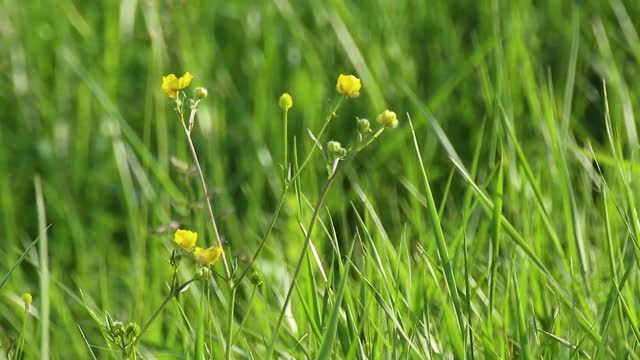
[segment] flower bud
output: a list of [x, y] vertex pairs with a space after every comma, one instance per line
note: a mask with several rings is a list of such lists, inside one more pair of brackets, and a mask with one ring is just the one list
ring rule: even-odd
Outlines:
[[121, 337], [124, 335], [125, 331], [124, 325], [122, 322], [115, 320], [117, 321], [114, 321], [112, 326], [111, 328], [111, 332], [114, 336], [115, 337]]
[[279, 99], [279, 105], [282, 110], [287, 111], [293, 106], [293, 101], [291, 96], [287, 93], [283, 93]]
[[206, 88], [202, 87], [198, 87], [194, 89], [194, 94], [195, 98], [199, 100], [202, 99], [206, 98], [208, 96], [208, 92]]
[[358, 132], [362, 134], [366, 134], [371, 132], [372, 131], [369, 120], [367, 119], [357, 119], [357, 122]]
[[252, 274], [250, 278], [251, 283], [256, 286], [259, 287], [260, 287], [263, 285], [264, 281], [262, 274], [257, 270], [255, 270]]
[[386, 127], [395, 128], [398, 126], [399, 121], [395, 112], [391, 111], [387, 109], [380, 114], [378, 115], [377, 120], [380, 124]]
[[347, 151], [346, 149], [342, 147], [340, 143], [336, 141], [329, 141], [326, 146], [327, 151], [329, 154], [333, 159], [342, 159], [347, 156]]
[[140, 326], [137, 324], [133, 322], [128, 322], [126, 326], [126, 335], [128, 336], [132, 336], [132, 338], [133, 338], [137, 337], [140, 333]]
[[32, 302], [32, 295], [29, 293], [24, 293], [21, 297], [22, 301], [23, 300], [25, 307], [26, 310], [28, 310]]

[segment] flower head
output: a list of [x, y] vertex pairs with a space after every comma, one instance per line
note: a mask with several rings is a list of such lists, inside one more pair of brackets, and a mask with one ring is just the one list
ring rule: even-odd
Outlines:
[[196, 87], [194, 90], [194, 95], [196, 99], [203, 99], [207, 97], [208, 96], [208, 92], [206, 88], [202, 87]]
[[170, 74], [166, 76], [163, 76], [162, 83], [162, 89], [168, 97], [172, 98], [176, 98], [177, 92], [189, 86], [193, 77], [188, 71], [181, 78], [177, 78], [175, 74]]
[[32, 295], [29, 293], [24, 293], [21, 297], [22, 301], [23, 300], [25, 307], [26, 310], [28, 310], [32, 302]]
[[340, 74], [338, 78], [336, 86], [336, 90], [341, 94], [346, 95], [344, 96], [354, 97], [358, 96], [361, 88], [361, 83], [360, 79], [352, 75], [348, 75]]
[[197, 233], [187, 230], [177, 229], [174, 236], [174, 241], [188, 251], [194, 247], [197, 240]]
[[399, 121], [395, 112], [391, 111], [387, 109], [377, 116], [377, 121], [382, 125], [386, 127], [395, 128], [398, 126]]
[[205, 249], [198, 247], [195, 248], [194, 253], [197, 262], [201, 264], [206, 266], [215, 264], [219, 259], [222, 252], [222, 246], [213, 246]]
[[286, 111], [288, 111], [293, 105], [293, 101], [291, 96], [287, 93], [283, 93], [279, 99], [279, 104], [280, 108]]

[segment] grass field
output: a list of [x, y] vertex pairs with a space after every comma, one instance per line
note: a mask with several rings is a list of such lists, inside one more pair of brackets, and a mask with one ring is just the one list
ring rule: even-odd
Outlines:
[[[26, 1], [0, 0], [0, 359], [203, 359], [513, 359], [640, 359], [640, 158], [637, 113], [640, 108], [640, 1], [630, 0], [572, 1], [543, 0], [329, 1], [214, 1], [192, 0]], [[174, 110], [175, 102], [161, 90], [163, 75], [193, 73], [193, 83], [180, 94], [191, 96], [195, 87], [206, 87], [209, 97], [200, 101], [190, 136]], [[197, 231], [199, 247], [224, 242], [224, 257], [206, 271], [172, 241], [177, 228]], [[374, 132], [382, 126], [375, 119], [387, 108], [397, 113], [399, 127], [359, 138], [356, 117], [369, 119]], [[335, 87], [339, 74], [355, 74], [363, 83], [358, 97], [341, 96]], [[327, 141], [338, 140], [348, 151], [345, 159], [333, 162]], [[278, 98], [286, 91], [294, 99], [285, 119]], [[199, 176], [189, 140], [193, 142], [204, 177]], [[212, 226], [203, 179], [220, 239]], [[26, 308], [22, 294], [31, 293], [34, 302]], [[188, 120], [189, 101], [183, 101], [184, 117]]]

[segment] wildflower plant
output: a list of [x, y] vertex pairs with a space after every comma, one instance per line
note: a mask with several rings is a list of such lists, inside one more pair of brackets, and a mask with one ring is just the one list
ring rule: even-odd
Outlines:
[[[234, 332], [233, 315], [235, 311], [236, 294], [245, 277], [250, 273], [248, 284], [253, 288], [249, 301], [250, 306], [257, 290], [263, 286], [264, 278], [255, 266], [278, 217], [287, 192], [311, 162], [315, 151], [319, 150], [326, 163], [328, 175], [305, 231], [302, 249], [280, 313], [267, 349], [266, 358], [271, 358], [282, 322], [308, 249], [312, 246], [310, 236], [319, 217], [319, 213], [335, 179], [345, 164], [379, 137], [386, 128], [394, 128], [399, 124], [395, 112], [386, 110], [376, 117], [381, 127], [374, 129], [367, 118], [356, 118], [354, 124], [355, 139], [331, 139], [322, 146], [323, 138], [331, 122], [340, 117], [338, 113], [345, 100], [356, 98], [361, 94], [362, 86], [360, 79], [353, 75], [339, 75], [336, 84], [336, 90], [339, 95], [318, 133], [308, 132], [314, 145], [299, 164], [297, 156], [290, 165], [288, 142], [288, 115], [293, 106], [293, 96], [284, 92], [277, 101], [283, 112], [283, 141], [284, 145], [283, 182], [283, 191], [268, 229], [261, 239], [255, 252], [240, 272], [237, 258], [227, 259], [212, 207], [205, 178], [192, 137], [192, 132], [196, 123], [196, 115], [200, 102], [208, 97], [208, 91], [202, 87], [196, 87], [192, 96], [188, 96], [188, 89], [194, 77], [187, 71], [181, 78], [171, 73], [163, 77], [161, 87], [164, 94], [172, 100], [173, 106], [184, 132], [201, 185], [208, 216], [215, 237], [213, 245], [203, 246], [196, 230], [177, 228], [172, 239], [173, 248], [168, 261], [174, 271], [169, 286], [169, 292], [153, 314], [141, 327], [132, 322], [126, 323], [115, 321], [107, 313], [105, 322], [92, 315], [102, 328], [105, 338], [119, 347], [124, 358], [136, 358], [136, 346], [150, 326], [168, 304], [195, 281], [203, 281], [208, 293], [213, 274], [225, 280], [230, 294], [225, 344], [225, 358], [231, 358], [231, 349], [238, 334], [249, 317], [249, 311], [245, 314], [239, 328]], [[203, 332], [205, 299], [203, 295], [199, 309], [196, 342], [196, 358], [204, 357]], [[185, 258], [193, 271], [188, 280], [182, 282], [179, 269]], [[224, 266], [224, 275], [217, 274], [212, 267], [221, 260]]]

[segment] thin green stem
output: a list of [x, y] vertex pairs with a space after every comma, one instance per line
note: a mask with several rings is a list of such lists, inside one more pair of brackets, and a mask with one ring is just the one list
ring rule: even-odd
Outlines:
[[190, 284], [196, 280], [196, 278], [192, 278], [170, 292], [149, 319], [142, 327], [139, 334], [130, 346], [130, 349], [134, 349], [137, 344], [153, 322], [156, 318], [166, 306], [173, 297], [178, 294], [183, 290]]
[[234, 286], [231, 290], [230, 310], [228, 313], [228, 325], [227, 329], [228, 331], [228, 335], [226, 345], [226, 352], [225, 359], [229, 360], [230, 358], [231, 350], [233, 342], [233, 316], [235, 305], [235, 299], [236, 295], [237, 287]]
[[303, 248], [294, 272], [293, 277], [275, 328], [273, 332], [272, 339], [267, 351], [266, 359], [270, 359], [272, 354], [275, 343], [278, 337], [278, 333], [287, 308], [294, 290], [297, 278], [299, 276], [301, 268], [309, 246], [312, 232], [321, 208], [331, 186], [336, 177], [341, 166], [339, 164], [328, 179], [322, 191], [314, 209], [307, 232], [304, 243]]
[[224, 266], [227, 279], [232, 284], [231, 274], [221, 237], [220, 237], [212, 207], [208, 190], [204, 176], [197, 154], [191, 135], [191, 129], [197, 110], [197, 106], [194, 106], [190, 115], [190, 127], [188, 128], [181, 113], [181, 122], [188, 140], [193, 159], [197, 169], [204, 194], [209, 216], [217, 243], [221, 247], [222, 251], [221, 257], [223, 261]]
[[[236, 278], [235, 284], [239, 284], [251, 268], [253, 264], [260, 254], [263, 249], [267, 239], [273, 228], [285, 199], [287, 191], [291, 184], [293, 184], [296, 179], [301, 173], [308, 163], [318, 145], [314, 142], [312, 149], [294, 175], [287, 181], [285, 181], [285, 185], [281, 196], [275, 211], [270, 225], [266, 233], [262, 238], [258, 248], [251, 259], [248, 265], [237, 279]], [[335, 116], [336, 111], [338, 111], [343, 102], [346, 97], [341, 97], [336, 103], [334, 107], [326, 118], [323, 126], [317, 136], [319, 140], [326, 130], [327, 126]]]
[[258, 288], [258, 285], [254, 285], [248, 304], [247, 308], [248, 308], [247, 312], [244, 317], [241, 323], [239, 328], [236, 332], [236, 333], [233, 337], [233, 341], [231, 341], [231, 345], [232, 347], [236, 340], [239, 336], [246, 322], [249, 317], [250, 312], [252, 303], [256, 292]]
[[284, 109], [283, 111], [284, 123], [284, 157], [284, 176], [283, 178], [285, 182], [286, 183], [288, 175], [289, 166], [288, 161], [288, 109]]
[[[338, 111], [346, 97], [342, 96], [336, 103], [334, 107], [331, 111], [326, 118], [323, 126], [318, 134], [316, 138], [319, 140], [323, 135], [332, 119], [336, 117], [336, 112]], [[310, 160], [315, 151], [318, 147], [315, 141], [309, 153], [299, 168], [289, 181], [289, 184], [293, 183], [298, 176], [299, 176]]]

